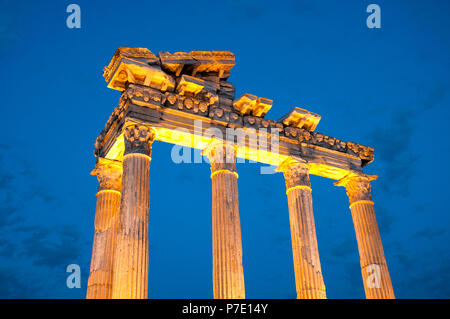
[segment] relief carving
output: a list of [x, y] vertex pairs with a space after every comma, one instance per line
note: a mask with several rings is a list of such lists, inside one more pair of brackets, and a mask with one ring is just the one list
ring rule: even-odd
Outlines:
[[138, 153], [146, 155], [151, 156], [152, 145], [155, 135], [152, 129], [144, 125], [133, 124], [125, 126], [124, 131], [124, 136], [125, 150], [124, 155], [132, 153]]
[[378, 177], [375, 175], [350, 175], [334, 183], [337, 186], [344, 186], [346, 189], [350, 204], [351, 204], [357, 201], [364, 200], [372, 201], [371, 192], [371, 181], [376, 179]]
[[298, 186], [302, 186], [311, 187], [309, 176], [309, 169], [308, 165], [300, 160], [295, 159], [291, 157], [282, 162], [276, 171], [283, 172], [285, 179], [286, 185], [286, 189], [290, 189], [290, 188]]
[[104, 78], [110, 82], [108, 86], [120, 90], [124, 90], [118, 107], [114, 110], [103, 131], [95, 142], [95, 155], [101, 155], [101, 148], [106, 144], [103, 140], [109, 136], [107, 132], [115, 129], [126, 114], [126, 100], [131, 99], [157, 106], [172, 108], [188, 113], [197, 114], [214, 120], [216, 125], [222, 125], [228, 127], [245, 127], [255, 129], [268, 129], [273, 128], [293, 143], [304, 143], [348, 154], [360, 158], [362, 167], [374, 160], [373, 148], [368, 147], [351, 142], [346, 142], [314, 131], [321, 118], [318, 114], [296, 107], [277, 121], [263, 118], [272, 105], [272, 101], [246, 93], [235, 100], [235, 86], [226, 80], [232, 67], [235, 63], [234, 55], [227, 51], [205, 51], [179, 52], [173, 53], [161, 52], [156, 56], [146, 48], [118, 48], [110, 63], [105, 69]]
[[203, 155], [206, 155], [209, 160], [211, 164], [211, 172], [213, 173], [220, 170], [227, 170], [232, 172], [236, 172], [236, 145], [227, 142], [217, 141], [212, 141], [203, 151]]

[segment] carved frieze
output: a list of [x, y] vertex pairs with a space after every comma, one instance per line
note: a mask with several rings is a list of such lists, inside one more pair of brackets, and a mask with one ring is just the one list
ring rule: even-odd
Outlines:
[[304, 129], [299, 129], [299, 133], [298, 138], [299, 142], [309, 142], [312, 138], [312, 136], [310, 132]]
[[166, 93], [165, 107], [168, 107], [191, 113], [198, 114], [203, 116], [207, 116], [209, 107], [211, 103], [209, 99], [201, 99], [190, 96], [184, 96], [176, 94], [170, 93]]
[[209, 109], [209, 115], [208, 113], [209, 118], [215, 122], [224, 126], [227, 126], [230, 121], [231, 117], [233, 113], [228, 111], [229, 110], [219, 107], [214, 107], [214, 106]]
[[343, 153], [360, 158], [363, 166], [371, 162], [374, 157], [372, 148], [351, 142], [347, 142], [314, 131], [320, 119], [319, 115], [296, 107], [289, 113], [277, 121], [263, 118], [272, 105], [272, 101], [247, 93], [236, 100], [234, 86], [225, 80], [235, 62], [233, 53], [225, 51], [200, 51], [169, 53], [160, 52], [157, 57], [147, 49], [139, 48], [119, 48], [110, 63], [105, 69], [104, 75], [110, 87], [123, 91], [119, 105], [114, 110], [107, 122], [103, 131], [97, 139], [95, 145], [95, 155], [101, 154], [100, 150], [104, 145], [109, 133], [115, 129], [126, 114], [129, 99], [141, 106], [164, 108], [169, 108], [209, 118], [214, 124], [227, 127], [261, 129], [266, 129], [269, 133], [271, 128], [280, 133], [284, 140], [294, 144], [310, 145]]
[[153, 89], [149, 87], [133, 85], [129, 85], [123, 95], [127, 97], [129, 99], [135, 99], [137, 98], [145, 102], [150, 102], [160, 106], [164, 104], [166, 99], [166, 95], [157, 90]]
[[243, 118], [238, 114], [234, 112], [230, 112], [230, 119], [228, 123], [228, 127], [232, 127], [234, 128], [239, 127], [243, 127], [244, 126], [243, 122]]

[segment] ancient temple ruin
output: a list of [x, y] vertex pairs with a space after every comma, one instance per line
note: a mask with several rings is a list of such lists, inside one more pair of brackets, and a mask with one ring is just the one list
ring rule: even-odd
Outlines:
[[[372, 148], [332, 137], [315, 131], [321, 116], [297, 107], [277, 121], [265, 117], [272, 105], [272, 100], [250, 94], [235, 97], [235, 88], [228, 80], [236, 59], [231, 52], [224, 51], [160, 52], [157, 56], [147, 49], [122, 47], [118, 49], [103, 74], [108, 87], [121, 92], [120, 100], [95, 143], [96, 166], [92, 173], [98, 177], [99, 183], [95, 220], [95, 231], [87, 298], [147, 298], [148, 284], [148, 261], [151, 256], [148, 247], [149, 190], [149, 171], [153, 141], [160, 141], [200, 149], [211, 162], [213, 242], [213, 289], [215, 298], [245, 298], [244, 276], [239, 212], [236, 158], [242, 158], [275, 166], [285, 177], [291, 234], [297, 298], [327, 298], [321, 270], [312, 206], [310, 174], [326, 177], [336, 181], [334, 185], [346, 187], [358, 244], [363, 282], [367, 298], [395, 298], [385, 258], [375, 215], [370, 183], [378, 176], [365, 174], [362, 168], [374, 160]], [[225, 138], [228, 129], [238, 129], [246, 138]]]

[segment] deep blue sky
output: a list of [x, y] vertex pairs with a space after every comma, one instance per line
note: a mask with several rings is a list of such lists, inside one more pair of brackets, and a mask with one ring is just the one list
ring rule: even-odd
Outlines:
[[[367, 167], [366, 173], [379, 174], [379, 180], [373, 183], [373, 194], [380, 230], [396, 296], [400, 298], [450, 298], [449, 208], [449, 171], [446, 167], [450, 155], [449, 122], [449, 86], [450, 26], [448, 1], [248, 1], [85, 1], [77, 0], [82, 12], [82, 29], [68, 29], [65, 22], [67, 1], [0, 1], [0, 78], [2, 126], [0, 148], [0, 298], [85, 298], [93, 235], [97, 180], [88, 174], [94, 165], [93, 144], [119, 99], [119, 92], [107, 89], [101, 71], [119, 46], [146, 47], [156, 54], [160, 51], [229, 50], [236, 55], [236, 64], [229, 79], [235, 86], [237, 96], [246, 92], [273, 99], [275, 103], [266, 118], [277, 119], [297, 105], [323, 116], [317, 130], [325, 134], [375, 147], [375, 161]], [[171, 144], [154, 143], [151, 167], [149, 298], [212, 298], [211, 200], [210, 172], [207, 164], [174, 164], [170, 159]], [[251, 298], [296, 298], [288, 214], [284, 181], [281, 175], [259, 175], [259, 164], [239, 164], [238, 169], [246, 297]], [[363, 298], [364, 294], [355, 235], [345, 189], [334, 187], [331, 180], [312, 176], [313, 201], [321, 262], [328, 298]], [[82, 267], [82, 289], [66, 288], [66, 265], [77, 263]], [[366, 6], [374, 2], [381, 6], [382, 29], [366, 28]]]

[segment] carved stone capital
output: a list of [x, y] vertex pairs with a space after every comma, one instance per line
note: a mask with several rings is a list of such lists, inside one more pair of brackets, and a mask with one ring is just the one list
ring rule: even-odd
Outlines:
[[151, 157], [152, 143], [155, 137], [155, 134], [153, 130], [147, 126], [143, 125], [135, 124], [127, 124], [124, 129], [124, 141], [125, 147], [124, 156], [128, 154], [135, 153], [143, 154]]
[[103, 158], [98, 158], [95, 168], [91, 171], [91, 175], [96, 175], [98, 179], [99, 183], [98, 191], [107, 190], [121, 191], [122, 175], [122, 162], [114, 160]]
[[374, 180], [379, 176], [373, 175], [356, 175], [352, 174], [334, 183], [335, 186], [344, 186], [348, 195], [350, 204], [359, 201], [365, 200], [372, 201], [371, 194], [371, 186], [370, 181]]
[[230, 171], [236, 173], [236, 146], [231, 143], [220, 141], [213, 141], [203, 150], [202, 154], [207, 156], [211, 164], [211, 172], [213, 173], [217, 171], [225, 170]]
[[310, 188], [311, 186], [309, 176], [309, 169], [308, 165], [301, 160], [290, 157], [284, 161], [278, 166], [277, 171], [279, 172], [283, 172], [285, 178], [286, 184], [286, 189], [288, 190], [294, 187], [305, 187]]

